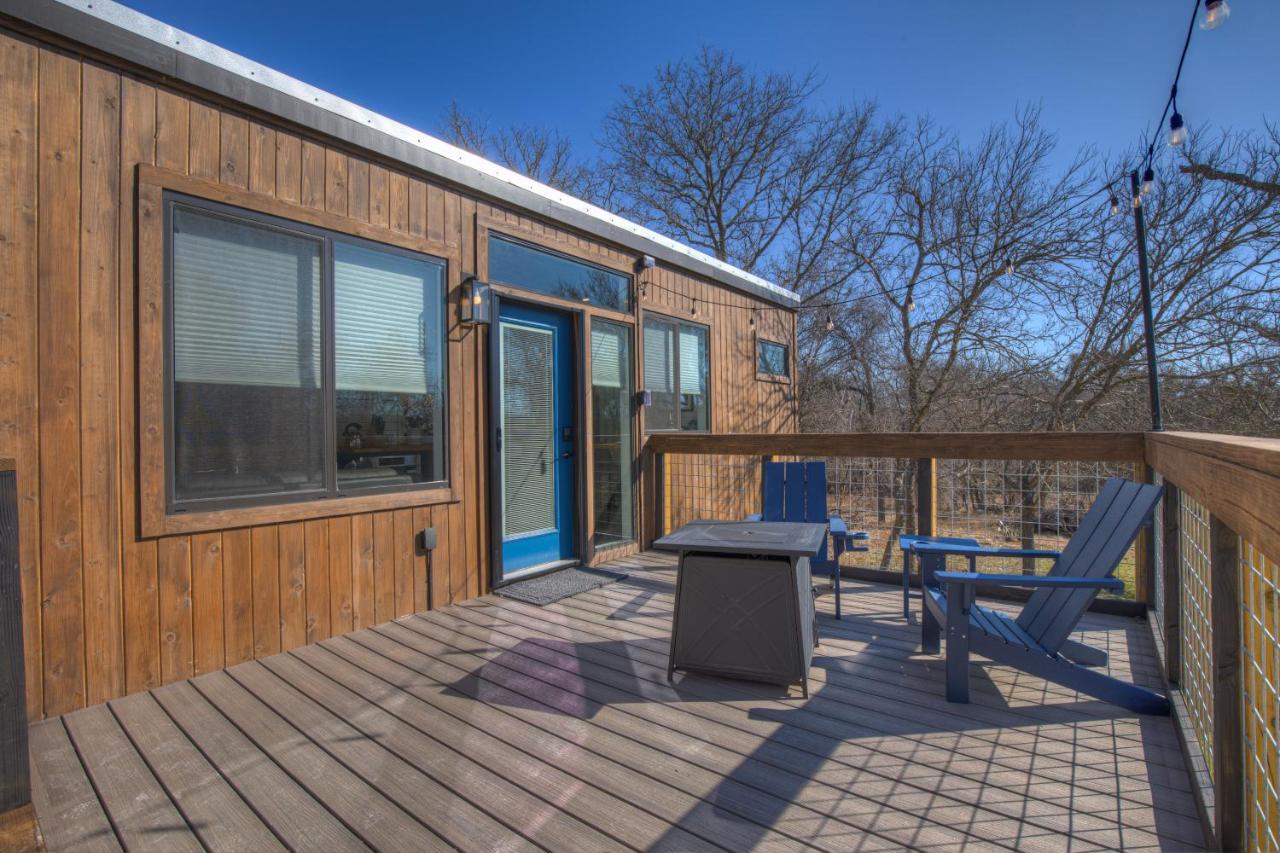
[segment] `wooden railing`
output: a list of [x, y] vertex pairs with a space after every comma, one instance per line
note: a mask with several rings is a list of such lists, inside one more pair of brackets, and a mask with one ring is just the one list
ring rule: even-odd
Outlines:
[[1280, 440], [1186, 433], [865, 433], [772, 435], [718, 434], [653, 434], [646, 440], [644, 533], [646, 542], [692, 515], [734, 517], [757, 511], [759, 459], [777, 458], [897, 460], [896, 506], [915, 532], [949, 533], [948, 518], [939, 523], [939, 460], [993, 460], [1046, 464], [1087, 463], [1165, 485], [1166, 496], [1152, 530], [1141, 535], [1132, 556], [1134, 601], [1149, 609], [1193, 776], [1199, 784], [1202, 815], [1214, 845], [1224, 849], [1280, 849], [1280, 556]]

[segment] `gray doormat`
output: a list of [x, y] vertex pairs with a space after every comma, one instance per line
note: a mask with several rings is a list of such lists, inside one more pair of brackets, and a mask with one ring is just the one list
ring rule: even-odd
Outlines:
[[628, 575], [587, 568], [566, 568], [524, 581], [518, 581], [495, 590], [496, 594], [538, 606], [544, 606], [574, 595], [624, 579]]

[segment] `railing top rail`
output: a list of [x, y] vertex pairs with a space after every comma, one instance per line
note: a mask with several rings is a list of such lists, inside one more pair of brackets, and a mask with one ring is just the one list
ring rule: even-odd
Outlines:
[[647, 436], [646, 445], [653, 452], [723, 455], [836, 456], [900, 458], [984, 459], [1139, 462], [1144, 459], [1144, 434], [1139, 432], [922, 432], [918, 433], [807, 433], [785, 434], [699, 433], [656, 433]]
[[1148, 464], [1177, 486], [1191, 494], [1214, 515], [1273, 559], [1280, 555], [1280, 440], [1195, 433], [1147, 433], [1146, 438], [1146, 456]]

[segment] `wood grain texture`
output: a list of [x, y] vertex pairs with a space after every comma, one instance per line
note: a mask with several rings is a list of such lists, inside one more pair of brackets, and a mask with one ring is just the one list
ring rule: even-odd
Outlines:
[[[0, 109], [5, 121], [0, 187], [13, 203], [0, 212], [0, 267], [7, 283], [0, 295], [0, 388], [7, 396], [0, 418], [0, 454], [14, 457], [18, 475], [28, 711], [32, 719], [160, 686], [389, 619], [477, 596], [489, 587], [487, 400], [487, 330], [460, 326], [455, 316], [464, 272], [484, 272], [486, 245], [476, 228], [481, 219], [522, 238], [630, 274], [635, 255], [525, 214], [461, 194], [431, 176], [396, 168], [224, 102], [200, 99], [167, 84], [0, 33]], [[165, 409], [161, 372], [165, 351], [164, 192], [187, 193], [447, 259], [450, 487], [258, 508], [166, 514]], [[715, 356], [714, 425], [723, 430], [794, 428], [793, 405], [749, 378], [747, 364], [730, 370], [747, 314], [725, 308], [710, 316]], [[654, 270], [670, 288], [748, 306], [753, 300], [672, 269]], [[611, 313], [631, 324], [653, 306], [678, 314], [676, 302], [650, 292], [631, 314]], [[418, 546], [419, 533], [435, 527], [439, 545], [429, 554]], [[779, 312], [781, 326], [770, 334], [788, 340], [790, 314]]]
[[[95, 708], [69, 715], [65, 726], [78, 733], [94, 725], [107, 736], [76, 741], [85, 761], [68, 749], [61, 718], [33, 730], [38, 802], [56, 803], [60, 820], [49, 849], [66, 849], [103, 824], [132, 832], [150, 815], [207, 806], [188, 798], [199, 779], [228, 810], [226, 822], [189, 824], [208, 847], [212, 832], [271, 832], [289, 848], [347, 850], [363, 843], [525, 849], [994, 849], [1202, 849], [1204, 843], [1171, 719], [1135, 716], [1008, 668], [985, 664], [970, 705], [946, 703], [935, 662], [917, 653], [918, 627], [882, 618], [898, 606], [897, 588], [860, 586], [839, 623], [832, 618], [829, 596], [819, 600], [823, 654], [815, 658], [808, 701], [766, 685], [698, 678], [665, 679], [665, 649], [674, 589], [672, 560], [648, 553], [613, 564], [627, 579], [541, 609], [492, 595], [389, 623], [113, 703], [110, 712], [133, 740], [131, 752]], [[1080, 627], [1088, 641], [1105, 644], [1112, 673], [1144, 682], [1160, 678], [1151, 636], [1131, 619], [1090, 614]], [[154, 806], [146, 814], [115, 792], [100, 794], [108, 757], [119, 770], [120, 787]], [[137, 769], [145, 761], [170, 795], [162, 801]]]

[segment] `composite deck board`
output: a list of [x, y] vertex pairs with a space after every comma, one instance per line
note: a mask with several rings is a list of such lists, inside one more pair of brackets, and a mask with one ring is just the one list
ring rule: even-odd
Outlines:
[[[181, 842], [210, 849], [626, 849], [1016, 849], [1024, 850], [1195, 849], [1204, 843], [1171, 720], [1136, 715], [981, 659], [973, 662], [973, 704], [953, 705], [943, 699], [942, 658], [917, 652], [919, 625], [901, 620], [898, 588], [849, 582], [844, 621], [831, 619], [831, 599], [819, 600], [821, 646], [813, 662], [808, 701], [792, 689], [683, 674], [668, 684], [665, 672], [675, 572], [665, 555], [643, 554], [618, 562], [628, 579], [542, 608], [493, 595], [414, 615], [33, 725], [33, 796], [49, 850], [177, 848]], [[1079, 636], [1109, 651], [1108, 672], [1148, 683], [1159, 677], [1150, 638], [1134, 620], [1089, 614]]]

